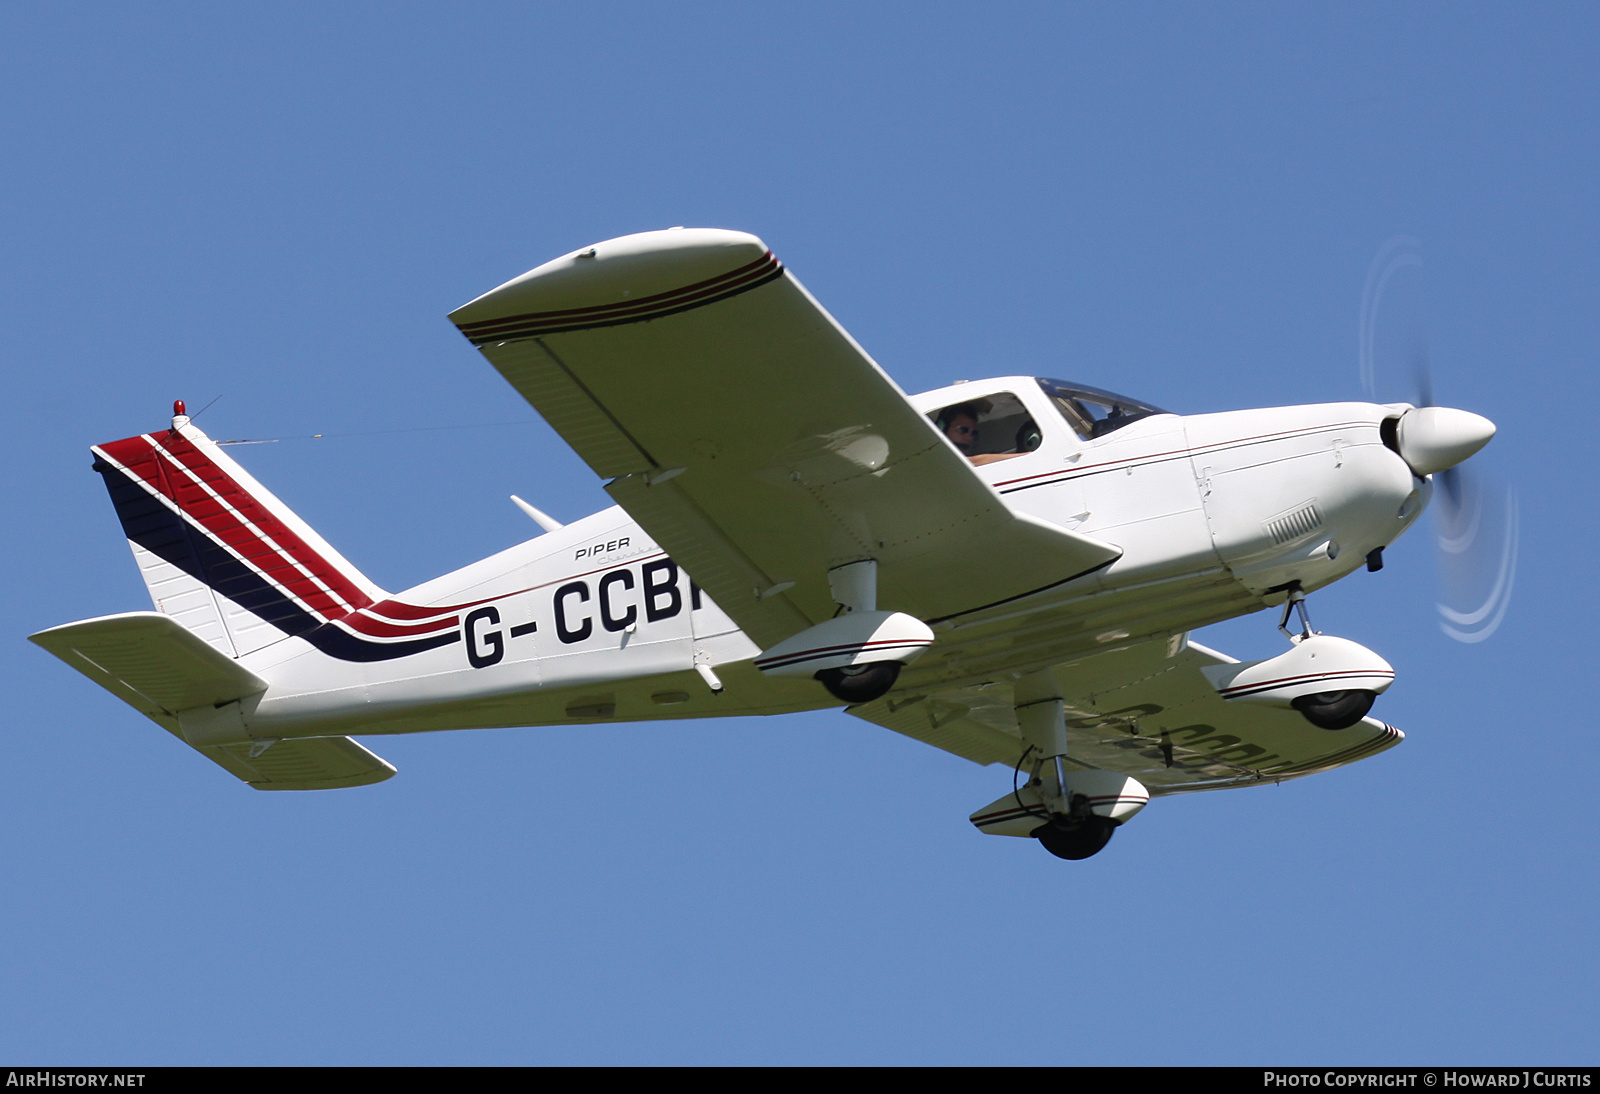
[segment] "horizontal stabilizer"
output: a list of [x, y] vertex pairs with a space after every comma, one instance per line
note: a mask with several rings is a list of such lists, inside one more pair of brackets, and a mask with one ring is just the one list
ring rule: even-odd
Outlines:
[[179, 711], [206, 705], [221, 704], [264, 691], [268, 684], [236, 661], [223, 654], [168, 615], [156, 612], [131, 612], [66, 624], [31, 635], [30, 639], [148, 716], [175, 716]]
[[[29, 638], [184, 740], [177, 716], [182, 711], [222, 705], [264, 691], [268, 684], [169, 616], [156, 612], [133, 612], [77, 622], [36, 633]], [[196, 747], [197, 751], [241, 780], [260, 790], [336, 789], [377, 783], [393, 776], [397, 769], [346, 736], [278, 740], [270, 739]]]
[[290, 739], [205, 747], [197, 750], [257, 790], [308, 790], [345, 788], [381, 782], [397, 773], [393, 766], [348, 737]]

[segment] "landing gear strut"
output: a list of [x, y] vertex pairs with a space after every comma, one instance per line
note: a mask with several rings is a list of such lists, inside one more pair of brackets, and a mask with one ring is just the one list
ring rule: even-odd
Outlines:
[[[1313, 630], [1306, 605], [1306, 596], [1300, 583], [1296, 581], [1288, 585], [1287, 596], [1279, 622], [1278, 628], [1293, 644], [1321, 633]], [[1297, 636], [1287, 628], [1292, 614], [1297, 614], [1301, 625], [1301, 631]]]
[[[1030, 752], [1038, 755], [1028, 786], [1037, 791], [1047, 819], [1029, 833], [1051, 854], [1066, 861], [1089, 858], [1105, 847], [1117, 827], [1116, 821], [1092, 813], [1088, 796], [1070, 789], [1066, 768], [1067, 739], [1064, 701], [1052, 697], [1019, 702], [1016, 708], [1018, 723]], [[1031, 692], [1050, 695], [1055, 691], [1054, 679], [1046, 671], [1018, 683], [1019, 700]]]

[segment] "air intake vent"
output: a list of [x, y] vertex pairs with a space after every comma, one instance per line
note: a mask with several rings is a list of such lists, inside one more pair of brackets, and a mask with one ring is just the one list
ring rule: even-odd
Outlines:
[[1323, 525], [1323, 517], [1314, 502], [1306, 502], [1290, 511], [1264, 522], [1264, 527], [1276, 545], [1281, 546], [1310, 535]]

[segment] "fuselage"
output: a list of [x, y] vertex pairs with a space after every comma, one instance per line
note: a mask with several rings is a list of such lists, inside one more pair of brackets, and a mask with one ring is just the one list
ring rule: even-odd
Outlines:
[[[1280, 604], [1291, 582], [1313, 591], [1363, 566], [1369, 553], [1394, 541], [1425, 508], [1430, 489], [1384, 441], [1382, 426], [1406, 407], [1339, 403], [1185, 416], [1150, 410], [1130, 419], [1086, 423], [1063, 412], [1062, 397], [1029, 376], [959, 384], [910, 398], [945, 430], [948, 407], [973, 406], [980, 415], [1006, 410], [1004, 443], [1016, 448], [978, 461], [974, 469], [1011, 508], [1120, 548], [1121, 555], [1105, 568], [1015, 601], [937, 622], [935, 645], [901, 674], [899, 689], [966, 684], [1075, 660]], [[750, 667], [760, 650], [620, 508], [610, 508], [395, 596], [409, 614], [404, 623], [373, 618], [350, 635], [369, 649], [357, 661], [333, 659], [300, 637], [285, 637], [243, 655], [244, 664], [272, 684], [245, 715], [254, 736], [300, 736], [768, 713], [839, 705], [814, 681], [770, 679]]]

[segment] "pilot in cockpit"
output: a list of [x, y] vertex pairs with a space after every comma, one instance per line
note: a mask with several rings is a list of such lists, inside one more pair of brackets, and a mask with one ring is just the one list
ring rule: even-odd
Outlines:
[[1023, 454], [1019, 452], [999, 452], [973, 453], [973, 447], [978, 443], [980, 415], [990, 408], [986, 399], [981, 406], [975, 403], [963, 403], [944, 408], [938, 415], [937, 424], [946, 437], [977, 467]]
[[939, 426], [949, 440], [965, 455], [971, 456], [971, 449], [977, 438], [978, 432], [978, 410], [972, 403], [964, 403], [949, 407], [941, 411], [938, 420]]

